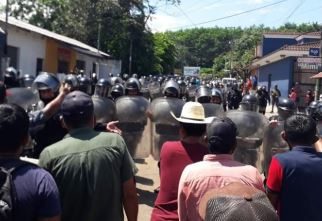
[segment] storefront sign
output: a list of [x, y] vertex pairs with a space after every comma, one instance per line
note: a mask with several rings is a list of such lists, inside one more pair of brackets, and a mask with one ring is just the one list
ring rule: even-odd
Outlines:
[[317, 72], [321, 67], [322, 69], [322, 64], [321, 59], [320, 57], [299, 57], [297, 60], [296, 66], [295, 68], [302, 71]]
[[319, 57], [320, 55], [320, 49], [318, 48], [310, 48], [309, 51], [309, 56]]

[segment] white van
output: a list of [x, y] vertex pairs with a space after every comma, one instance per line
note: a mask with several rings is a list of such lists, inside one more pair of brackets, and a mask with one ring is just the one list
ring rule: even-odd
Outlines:
[[232, 84], [237, 83], [237, 79], [235, 78], [222, 78], [222, 83], [226, 86], [227, 84], [234, 85]]

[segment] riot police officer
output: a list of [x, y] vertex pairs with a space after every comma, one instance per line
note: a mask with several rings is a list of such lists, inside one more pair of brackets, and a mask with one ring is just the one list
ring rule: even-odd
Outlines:
[[180, 115], [184, 102], [179, 96], [180, 91], [178, 83], [174, 80], [170, 78], [165, 84], [163, 91], [163, 97], [156, 98], [151, 102], [150, 109], [149, 113], [152, 121], [152, 137], [153, 141], [152, 146], [152, 155], [155, 160], [159, 160], [160, 152], [162, 146], [165, 141], [176, 140], [179, 138], [179, 123], [170, 114], [171, 110], [175, 114]]
[[123, 85], [119, 83], [118, 83], [114, 85], [111, 90], [111, 96], [114, 101], [118, 98], [124, 95], [125, 94], [125, 90]]
[[79, 90], [79, 81], [76, 75], [72, 74], [67, 74], [69, 75], [66, 75], [63, 81], [63, 83], [68, 85], [69, 86], [71, 91], [78, 90]]
[[242, 111], [252, 111], [257, 112], [258, 110], [258, 98], [257, 100], [256, 96], [250, 94], [246, 94], [242, 99], [241, 104], [240, 102], [240, 107]]
[[221, 93], [220, 89], [216, 88], [212, 88], [211, 91], [211, 103], [217, 104], [221, 105], [223, 101], [222, 93]]
[[79, 90], [83, 92], [89, 94], [87, 95], [92, 95], [92, 83], [90, 78], [84, 75], [78, 77], [79, 85]]
[[211, 94], [211, 90], [208, 86], [204, 85], [202, 85], [197, 89], [195, 93], [196, 101], [202, 104], [205, 112], [205, 116], [207, 117], [222, 116], [224, 115], [224, 112], [222, 107], [220, 104], [216, 104], [211, 102], [212, 98]]
[[35, 77], [34, 76], [29, 74], [25, 74], [22, 78], [21, 80], [21, 84], [19, 84], [23, 87], [27, 88], [31, 88], [35, 79]]
[[112, 85], [110, 80], [105, 78], [100, 78], [97, 82], [95, 86], [94, 96], [96, 96], [108, 98], [109, 96], [109, 92]]
[[260, 166], [260, 162], [258, 156], [259, 150], [263, 140], [265, 130], [268, 125], [268, 121], [263, 115], [258, 113], [258, 102], [256, 96], [250, 94], [246, 94], [242, 99], [240, 106], [240, 110], [231, 110], [226, 112], [226, 116], [232, 120], [236, 125], [238, 129], [237, 146], [235, 150], [233, 155], [235, 160], [239, 161], [243, 163], [252, 165], [256, 167]]
[[60, 105], [64, 98], [66, 94], [70, 91], [70, 87], [63, 87], [60, 91], [60, 83], [57, 77], [53, 74], [45, 72], [43, 72], [35, 78], [34, 84], [39, 93], [39, 97], [44, 106], [40, 105], [38, 106], [38, 110], [30, 113], [30, 121], [31, 119], [30, 131], [31, 135], [35, 142], [33, 157], [38, 158], [42, 150], [46, 147], [62, 139], [66, 134], [67, 130], [61, 126], [59, 110], [60, 110]]
[[238, 89], [238, 85], [235, 83], [234, 83], [231, 88], [228, 92], [227, 97], [228, 106], [229, 110], [238, 109], [239, 107], [239, 105], [242, 99], [242, 95], [240, 91]]
[[112, 85], [110, 79], [102, 78], [100, 78], [96, 83], [94, 95], [92, 97], [93, 102], [94, 106], [94, 114], [96, 118], [96, 122], [97, 124], [95, 128], [97, 130], [101, 131], [105, 131], [106, 125], [108, 122], [116, 120], [116, 109], [115, 104], [111, 98], [110, 95], [110, 90]]
[[6, 86], [6, 88], [19, 87], [18, 76], [19, 78], [17, 70], [13, 67], [9, 67], [5, 70], [4, 79], [4, 83]]
[[133, 158], [138, 158], [140, 159], [145, 158], [150, 155], [151, 141], [151, 134], [145, 131], [150, 131], [150, 128], [147, 128], [148, 119], [146, 114], [149, 107], [149, 102], [147, 99], [140, 95], [140, 84], [137, 78], [129, 78], [125, 84], [125, 96], [120, 97], [115, 101], [118, 123], [119, 127], [122, 131], [123, 137], [128, 147], [129, 152]]
[[259, 113], [263, 113], [261, 114], [265, 115], [267, 104], [270, 104], [270, 97], [267, 91], [265, 86], [261, 86], [257, 91], [257, 95], [259, 107]]
[[137, 78], [134, 78], [132, 77], [128, 79], [125, 84], [125, 94], [129, 96], [136, 96], [140, 95], [140, 89], [141, 87], [139, 82]]
[[264, 173], [267, 174], [270, 162], [273, 155], [277, 153], [281, 153], [289, 150], [288, 144], [282, 139], [280, 135], [284, 128], [284, 121], [289, 117], [296, 113], [296, 106], [294, 102], [288, 98], [279, 98], [278, 103], [278, 115], [273, 116], [269, 118], [269, 125], [264, 135], [263, 145], [262, 167]]

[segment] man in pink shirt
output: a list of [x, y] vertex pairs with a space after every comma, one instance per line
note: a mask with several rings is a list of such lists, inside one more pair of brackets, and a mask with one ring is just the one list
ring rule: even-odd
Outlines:
[[202, 219], [199, 214], [199, 204], [201, 199], [206, 192], [211, 189], [220, 188], [233, 182], [243, 183], [254, 187], [264, 192], [263, 180], [257, 169], [252, 166], [243, 164], [233, 160], [232, 154], [236, 146], [236, 141], [237, 129], [235, 124], [228, 118], [217, 118], [207, 127], [207, 134], [208, 148], [211, 154], [205, 155], [204, 160], [187, 166], [184, 170], [179, 181], [178, 198], [178, 211], [180, 221], [201, 221]]

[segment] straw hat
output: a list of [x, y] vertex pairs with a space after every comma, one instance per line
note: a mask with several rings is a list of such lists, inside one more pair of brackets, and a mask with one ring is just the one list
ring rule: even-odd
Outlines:
[[196, 102], [189, 102], [185, 103], [182, 109], [180, 117], [176, 117], [172, 111], [170, 112], [173, 117], [178, 121], [183, 123], [200, 124], [205, 124], [210, 123], [213, 119], [213, 117], [205, 118], [205, 112], [203, 107], [200, 103]]

